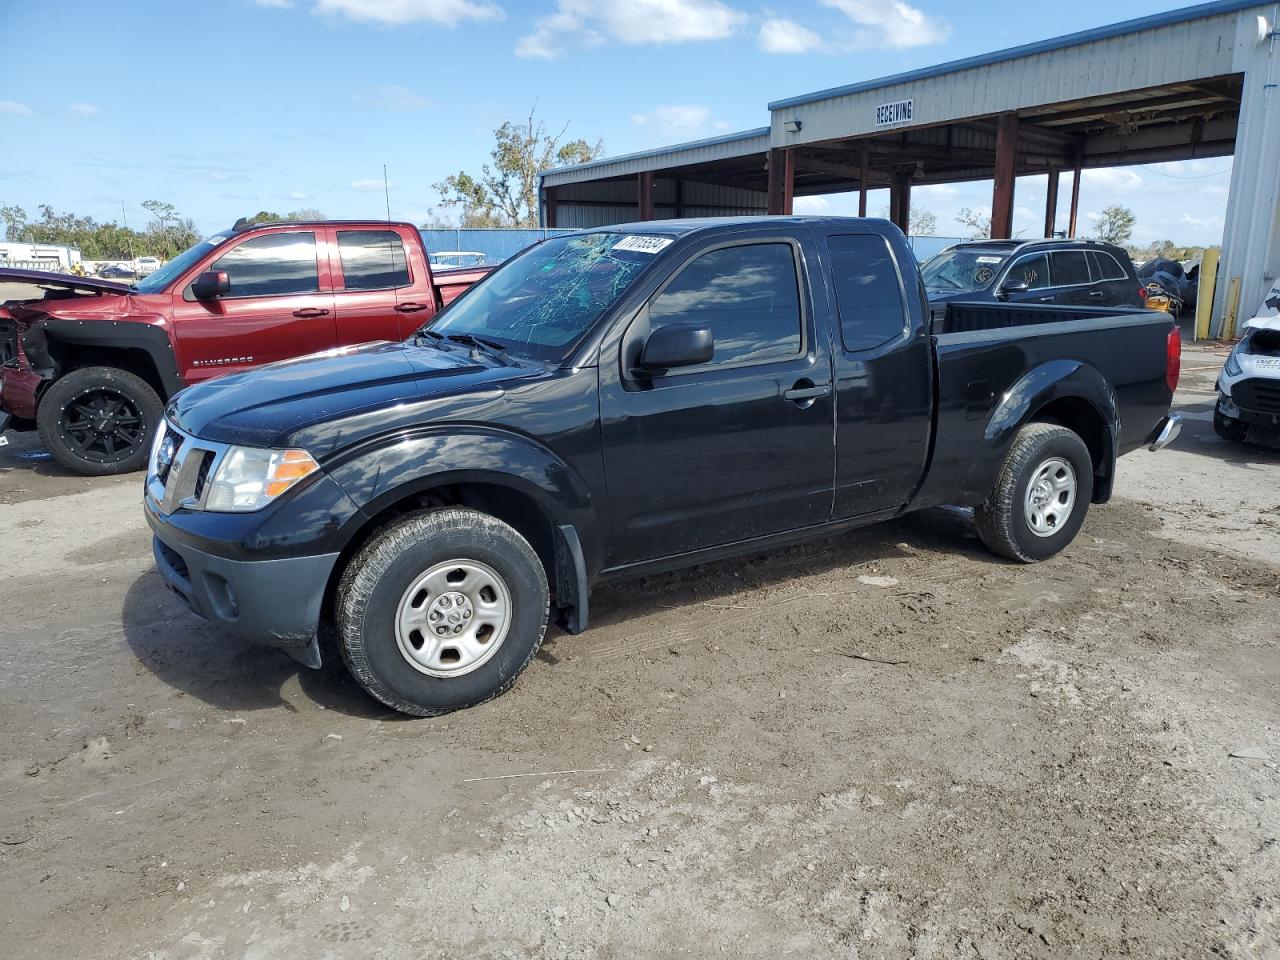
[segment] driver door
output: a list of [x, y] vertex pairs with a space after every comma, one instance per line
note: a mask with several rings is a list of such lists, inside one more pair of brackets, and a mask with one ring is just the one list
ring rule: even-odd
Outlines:
[[[829, 346], [814, 331], [812, 293], [800, 280], [801, 246], [792, 239], [754, 237], [698, 250], [677, 267], [614, 346], [611, 360], [601, 359], [601, 413], [606, 474], [614, 531], [613, 563], [620, 565], [685, 553], [825, 522], [830, 518], [834, 483], [834, 409]], [[673, 322], [710, 327], [716, 347], [710, 363], [650, 375], [637, 375], [634, 365], [649, 331]]]

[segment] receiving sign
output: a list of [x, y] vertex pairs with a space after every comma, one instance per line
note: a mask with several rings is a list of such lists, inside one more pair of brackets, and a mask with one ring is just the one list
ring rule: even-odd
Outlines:
[[877, 106], [875, 116], [875, 126], [878, 128], [909, 123], [913, 120], [914, 108], [913, 98]]

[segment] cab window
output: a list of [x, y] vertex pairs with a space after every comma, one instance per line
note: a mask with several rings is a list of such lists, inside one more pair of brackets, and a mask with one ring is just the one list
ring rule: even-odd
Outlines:
[[1051, 266], [1054, 286], [1069, 286], [1090, 284], [1091, 280], [1088, 262], [1085, 251], [1059, 251], [1051, 254]]
[[1029, 289], [1042, 289], [1050, 286], [1049, 263], [1047, 255], [1042, 253], [1026, 257], [1019, 260], [1012, 265], [1005, 279], [1004, 283], [1026, 283]]
[[317, 292], [319, 288], [315, 234], [310, 231], [270, 233], [243, 241], [213, 263], [211, 270], [227, 272], [230, 282], [227, 298], [274, 296]]
[[802, 351], [803, 338], [798, 278], [792, 245], [784, 243], [762, 243], [726, 247], [705, 253], [688, 264], [650, 304], [649, 315], [651, 330], [677, 322], [709, 326], [714, 336], [714, 365], [754, 363], [795, 357]]
[[337, 241], [346, 290], [371, 290], [390, 289], [409, 285], [410, 279], [402, 240], [395, 231], [353, 230], [337, 230]]
[[878, 235], [847, 235], [830, 237], [828, 242], [843, 342], [846, 350], [855, 351], [870, 349], [899, 337], [906, 327], [906, 312], [896, 265], [886, 241]]

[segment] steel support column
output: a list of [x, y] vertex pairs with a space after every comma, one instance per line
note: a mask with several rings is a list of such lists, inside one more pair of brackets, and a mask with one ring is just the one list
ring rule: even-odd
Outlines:
[[1012, 238], [1016, 172], [1018, 126], [1018, 117], [1016, 113], [1007, 113], [998, 117], [995, 168], [991, 226], [991, 238], [996, 239], [1007, 239]]
[[910, 233], [910, 224], [912, 173], [908, 171], [901, 171], [894, 174], [890, 187], [890, 219], [905, 233]]
[[794, 148], [771, 148], [768, 157], [768, 185], [767, 190], [769, 215], [791, 215], [793, 207], [794, 185]]
[[655, 178], [652, 170], [637, 174], [638, 210], [638, 219], [642, 221], [654, 220], [654, 194]]
[[858, 217], [867, 217], [869, 164], [870, 158], [870, 144], [865, 141], [861, 144], [860, 155], [859, 198]]
[[1073, 238], [1077, 237], [1079, 204], [1082, 174], [1082, 156], [1077, 155], [1073, 173], [1072, 193], [1070, 207], [1068, 237]]
[[547, 228], [553, 228], [557, 227], [557, 204], [556, 189], [548, 187], [544, 191], [543, 218], [543, 226]]
[[1054, 168], [1048, 172], [1045, 227], [1044, 237], [1052, 238], [1056, 231], [1056, 217], [1057, 213], [1060, 175], [1058, 169]]

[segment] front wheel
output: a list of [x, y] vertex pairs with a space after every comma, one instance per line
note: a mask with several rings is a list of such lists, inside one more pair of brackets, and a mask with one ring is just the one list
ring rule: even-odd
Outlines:
[[70, 372], [53, 383], [41, 399], [36, 418], [42, 439], [52, 455], [60, 464], [82, 475], [102, 476], [129, 472], [145, 468], [151, 440], [163, 415], [163, 404], [153, 388], [143, 379], [130, 372], [112, 367], [84, 367]]
[[1213, 421], [1215, 432], [1221, 437], [1229, 442], [1240, 443], [1246, 442], [1249, 431], [1248, 424], [1236, 418], [1227, 417], [1222, 410], [1222, 401], [1220, 397], [1215, 406]]
[[508, 689], [538, 651], [547, 625], [550, 595], [543, 565], [530, 544], [512, 527], [476, 510], [452, 507], [422, 511], [405, 517], [376, 535], [351, 561], [343, 574], [337, 593], [338, 633], [343, 659], [355, 680], [378, 701], [407, 715], [432, 716], [483, 703]]
[[1048, 423], [1031, 423], [1019, 429], [988, 499], [974, 511], [979, 535], [991, 551], [1026, 564], [1049, 559], [1070, 544], [1083, 524], [1092, 495], [1093, 477], [1091, 456], [1081, 437], [1066, 427]]

